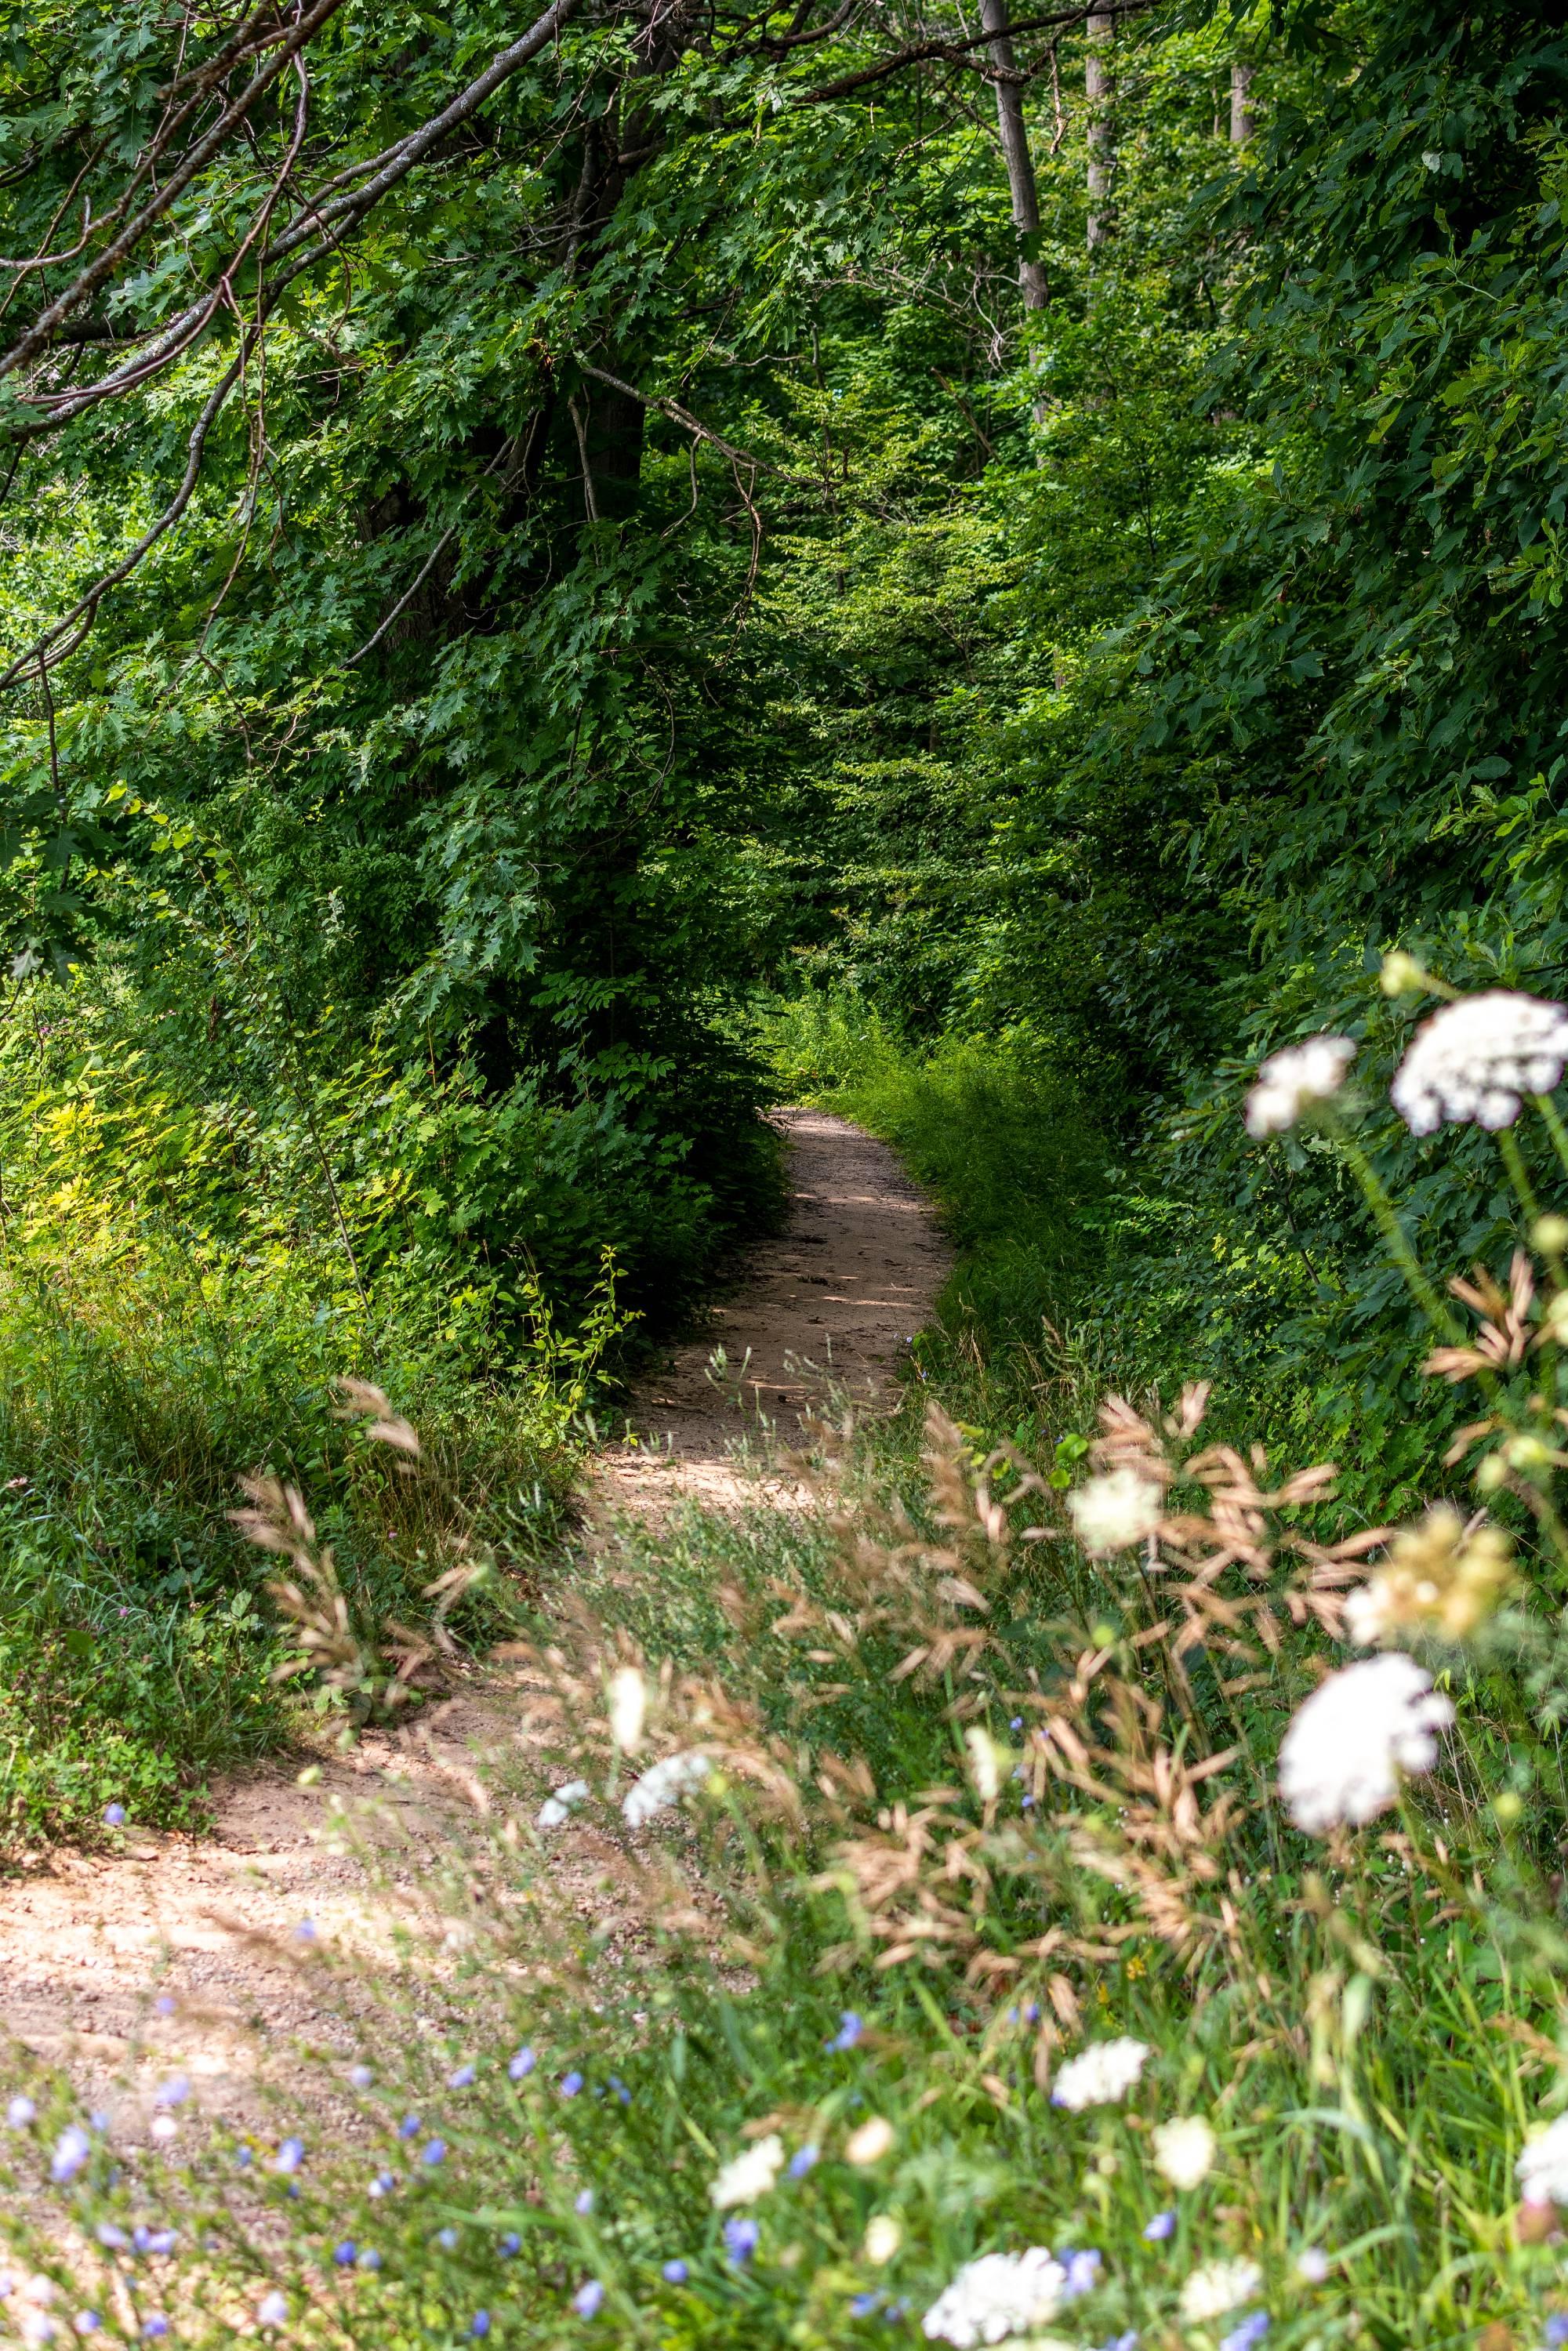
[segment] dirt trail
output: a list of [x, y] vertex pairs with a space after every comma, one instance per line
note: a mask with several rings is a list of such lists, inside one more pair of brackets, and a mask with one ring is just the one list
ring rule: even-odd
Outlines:
[[[57, 1854], [35, 1871], [0, 1885], [0, 2027], [48, 2061], [67, 2060], [102, 2095], [118, 2076], [117, 2129], [140, 2137], [161, 2056], [176, 2051], [204, 2106], [237, 2112], [262, 2062], [264, 2042], [321, 2030], [308, 1974], [287, 1961], [302, 1926], [324, 1938], [355, 1921], [365, 1882], [360, 1866], [326, 1826], [332, 1805], [375, 1795], [409, 1834], [409, 1869], [439, 1843], [446, 1771], [497, 1734], [497, 1698], [476, 1675], [471, 1691], [445, 1708], [424, 1744], [368, 1737], [349, 1759], [329, 1761], [308, 1789], [280, 1769], [257, 1770], [219, 1790], [213, 1833], [203, 1839], [138, 1832], [121, 1856]], [[789, 1439], [800, 1411], [835, 1387], [871, 1409], [890, 1400], [894, 1365], [929, 1312], [950, 1260], [929, 1210], [887, 1147], [844, 1122], [813, 1111], [779, 1113], [790, 1148], [791, 1212], [785, 1232], [755, 1251], [737, 1289], [714, 1309], [712, 1333], [680, 1349], [632, 1397], [629, 1417], [640, 1441], [607, 1451], [592, 1510], [601, 1535], [612, 1540], [616, 1520], [659, 1518], [679, 1499], [723, 1509], [766, 1498], [788, 1507], [795, 1496], [767, 1467], [773, 1434]], [[715, 1383], [710, 1360], [722, 1347], [731, 1378]], [[256, 1937], [280, 1938], [285, 1952], [271, 1959]], [[147, 2054], [124, 2081], [133, 2040]], [[173, 2013], [159, 2015], [153, 1995], [172, 2001]]]

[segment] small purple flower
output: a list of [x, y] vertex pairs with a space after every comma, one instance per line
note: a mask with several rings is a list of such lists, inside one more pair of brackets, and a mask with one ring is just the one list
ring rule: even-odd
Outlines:
[[154, 2094], [153, 2105], [162, 2108], [173, 2108], [184, 2103], [191, 2095], [189, 2080], [183, 2074], [176, 2074], [160, 2085]]
[[78, 2126], [70, 2125], [62, 2132], [56, 2144], [51, 2163], [51, 2179], [57, 2184], [64, 2184], [72, 2179], [90, 2158], [91, 2142], [87, 2133]]
[[161, 2314], [153, 2314], [144, 2321], [141, 2332], [145, 2338], [160, 2338], [169, 2333], [169, 2323], [166, 2317]]
[[374, 2078], [373, 2070], [367, 2064], [360, 2064], [353, 2066], [350, 2071], [349, 2079], [351, 2085], [358, 2090], [367, 2090], [373, 2083]]
[[564, 2098], [573, 2098], [580, 2094], [584, 2085], [584, 2077], [580, 2072], [572, 2070], [564, 2076], [559, 2085], [559, 2095]]
[[102, 1814], [103, 1823], [112, 1828], [119, 1828], [124, 1824], [126, 1814], [124, 1805], [115, 1801], [104, 1807]]
[[398, 2185], [398, 2176], [389, 2170], [382, 2170], [374, 2177], [369, 2185], [368, 2193], [373, 2199], [379, 2199], [393, 2192]]
[[165, 1993], [159, 1996], [154, 2005], [156, 2013], [165, 2017], [172, 2015], [176, 2011], [177, 2003], [172, 1994]]
[[99, 2223], [95, 2232], [97, 2241], [106, 2249], [113, 2251], [129, 2249], [131, 2241], [124, 2231], [115, 2224], [109, 2222]]
[[[177, 2232], [172, 2229], [148, 2230], [145, 2233], [145, 2242], [139, 2244], [139, 2250], [146, 2251], [155, 2256], [163, 2256], [172, 2252], [177, 2242]], [[142, 2234], [138, 2231], [139, 2240]]]
[[1101, 2351], [1138, 2351], [1139, 2337], [1136, 2330], [1130, 2330], [1108, 2339], [1104, 2346], [1101, 2346]]
[[591, 2319], [596, 2315], [604, 2299], [604, 2288], [599, 2281], [591, 2279], [584, 2283], [573, 2297], [571, 2306], [578, 2315], [585, 2319]]
[[75, 2331], [81, 2335], [89, 2335], [99, 2331], [101, 2325], [101, 2315], [93, 2309], [84, 2309], [77, 2314], [73, 2322]]
[[841, 2028], [837, 2033], [824, 2044], [830, 2051], [845, 2052], [852, 2048], [861, 2038], [863, 2031], [862, 2018], [853, 2011], [841, 2011]]
[[398, 2136], [404, 2140], [417, 2136], [422, 2127], [421, 2119], [416, 2116], [410, 2114], [404, 2116], [398, 2128]]
[[789, 2178], [797, 2180], [805, 2177], [820, 2159], [820, 2151], [816, 2146], [809, 2144], [800, 2147], [790, 2158], [787, 2168]]
[[95, 2109], [89, 2114], [89, 2127], [94, 2131], [101, 2134], [107, 2132], [110, 2126], [110, 2117], [106, 2110]]
[[1145, 2225], [1142, 2232], [1145, 2241], [1153, 2242], [1166, 2241], [1173, 2235], [1176, 2225], [1176, 2212], [1173, 2210], [1166, 2210], [1156, 2213]]
[[530, 2046], [525, 2045], [519, 2048], [508, 2063], [507, 2072], [511, 2079], [515, 2082], [523, 2080], [534, 2071], [538, 2063], [536, 2053]]
[[1039, 2021], [1040, 2011], [1038, 2001], [1031, 2000], [1025, 2004], [1023, 2013], [1026, 2022], [1032, 2024]]
[[684, 2284], [689, 2277], [689, 2266], [684, 2259], [674, 2258], [663, 2264], [662, 2274], [664, 2281], [673, 2285]]
[[758, 2224], [748, 2218], [735, 2218], [725, 2222], [722, 2233], [728, 2256], [734, 2266], [743, 2267], [751, 2260], [758, 2247], [760, 2233]]
[[618, 2075], [612, 2074], [609, 2077], [609, 2086], [619, 2103], [628, 2106], [632, 2102], [632, 2094], [627, 2086]]
[[1069, 2252], [1063, 2250], [1058, 2256], [1066, 2273], [1061, 2291], [1064, 2299], [1073, 2299], [1092, 2291], [1097, 2283], [1102, 2257], [1098, 2251]]
[[1009, 1719], [1009, 1728], [1014, 1733], [1023, 1729], [1023, 1717], [1016, 1717]]
[[454, 2090], [462, 2090], [471, 2085], [476, 2078], [476, 2069], [473, 2064], [466, 2063], [457, 2067], [449, 2076], [447, 2086]]
[[448, 2225], [437, 2232], [436, 2241], [445, 2251], [455, 2251], [459, 2241], [459, 2232], [455, 2227]]
[[521, 2240], [520, 2235], [515, 2231], [508, 2231], [499, 2240], [497, 2249], [498, 2255], [503, 2258], [511, 2258], [520, 2251]]
[[469, 2332], [474, 2337], [482, 2338], [489, 2334], [491, 2327], [491, 2319], [488, 2312], [482, 2309], [475, 2314], [470, 2325]]
[[361, 2251], [359, 2256], [357, 2266], [362, 2271], [372, 2273], [379, 2271], [382, 2264], [382, 2257], [379, 2251], [373, 2248], [366, 2248]]
[[585, 2217], [591, 2214], [594, 2208], [594, 2191], [591, 2189], [585, 2189], [580, 2192], [575, 2199], [574, 2210], [579, 2216]]
[[36, 2119], [37, 2109], [34, 2101], [24, 2095], [17, 2095], [9, 2101], [6, 2110], [6, 2122], [12, 2129], [26, 2128]]
[[882, 2303], [883, 2297], [879, 2291], [870, 2291], [858, 2294], [852, 2297], [850, 2307], [852, 2314], [856, 2317], [866, 2317], [874, 2314]]
[[291, 2136], [283, 2142], [275, 2159], [274, 2168], [280, 2173], [293, 2174], [304, 2160], [305, 2151], [303, 2141]]
[[1568, 2313], [1554, 2313], [1547, 2318], [1544, 2330], [1546, 2342], [1555, 2351], [1568, 2340]]
[[1249, 2314], [1221, 2339], [1219, 2351], [1253, 2351], [1269, 2331], [1270, 2318], [1265, 2311], [1257, 2311]]
[[444, 2160], [446, 2153], [445, 2143], [439, 2137], [432, 2137], [421, 2150], [421, 2161], [427, 2167], [435, 2168]]
[[358, 2248], [353, 2240], [344, 2240], [334, 2248], [333, 2260], [337, 2266], [346, 2268], [353, 2266], [357, 2259]]
[[257, 2323], [264, 2328], [277, 2328], [286, 2325], [288, 2314], [287, 2300], [281, 2292], [275, 2289], [265, 2294], [256, 2311]]

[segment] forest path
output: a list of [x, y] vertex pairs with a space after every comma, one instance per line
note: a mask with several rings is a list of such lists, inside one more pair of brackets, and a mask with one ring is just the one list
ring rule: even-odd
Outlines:
[[[120, 1855], [58, 1852], [0, 1887], [0, 2028], [47, 2062], [64, 2062], [132, 2145], [145, 2138], [154, 2084], [178, 2062], [203, 2108], [237, 2119], [253, 2116], [260, 2081], [278, 2079], [277, 2053], [297, 2038], [333, 2043], [339, 2028], [312, 1985], [311, 1942], [364, 1938], [367, 1876], [329, 1821], [333, 1810], [350, 1811], [402, 1846], [389, 1868], [394, 1883], [413, 1886], [444, 1850], [456, 1777], [484, 1748], [509, 1738], [506, 1688], [484, 1671], [414, 1734], [366, 1736], [348, 1756], [325, 1761], [308, 1788], [277, 1766], [259, 1767], [217, 1788], [213, 1831], [200, 1838], [133, 1830]], [[799, 1415], [836, 1390], [873, 1411], [893, 1400], [894, 1364], [929, 1314], [951, 1261], [930, 1209], [886, 1144], [827, 1113], [793, 1108], [776, 1114], [789, 1143], [790, 1211], [784, 1231], [750, 1252], [737, 1285], [713, 1307], [711, 1332], [682, 1347], [638, 1385], [627, 1411], [639, 1440], [606, 1448], [589, 1497], [590, 1540], [614, 1542], [618, 1522], [657, 1520], [680, 1500], [727, 1510], [767, 1500], [787, 1508], [805, 1499], [768, 1468], [769, 1448], [796, 1436]], [[732, 1376], [716, 1384], [709, 1364], [721, 1347]]]

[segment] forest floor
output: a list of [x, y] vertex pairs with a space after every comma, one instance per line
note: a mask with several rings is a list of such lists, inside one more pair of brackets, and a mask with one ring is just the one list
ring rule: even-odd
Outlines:
[[[203, 1837], [131, 1830], [120, 1855], [56, 1852], [0, 1890], [0, 2027], [47, 2063], [63, 2063], [133, 2143], [145, 2132], [153, 2085], [178, 2059], [204, 2110], [241, 2120], [279, 2050], [295, 2039], [336, 2038], [312, 1984], [311, 1950], [340, 1934], [362, 1941], [369, 1881], [332, 1816], [351, 1813], [378, 1841], [402, 1844], [388, 1869], [393, 1885], [413, 1886], [444, 1841], [443, 1824], [474, 1756], [510, 1737], [506, 1678], [477, 1668], [459, 1693], [401, 1736], [366, 1735], [350, 1754], [322, 1759], [312, 1785], [300, 1785], [298, 1757], [238, 1776], [215, 1790], [212, 1830]], [[810, 1406], [836, 1394], [873, 1411], [894, 1401], [895, 1365], [929, 1315], [951, 1261], [930, 1209], [885, 1144], [827, 1113], [793, 1109], [777, 1113], [789, 1142], [790, 1212], [783, 1232], [751, 1253], [733, 1290], [713, 1308], [709, 1330], [645, 1376], [629, 1404], [628, 1438], [604, 1448], [588, 1499], [583, 1540], [602, 1544], [686, 1501], [709, 1509], [810, 1506], [777, 1458]]]

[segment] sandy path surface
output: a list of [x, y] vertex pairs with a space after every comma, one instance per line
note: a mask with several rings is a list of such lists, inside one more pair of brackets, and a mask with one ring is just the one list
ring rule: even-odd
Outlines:
[[[452, 1771], [506, 1729], [506, 1694], [476, 1673], [469, 1692], [444, 1708], [419, 1739], [367, 1737], [349, 1757], [324, 1763], [313, 1786], [299, 1786], [292, 1770], [261, 1769], [218, 1790], [214, 1832], [204, 1838], [135, 1833], [122, 1856], [62, 1853], [0, 1887], [0, 2027], [45, 2060], [68, 2062], [137, 2138], [149, 2120], [152, 2088], [175, 2053], [208, 2110], [245, 2114], [269, 2044], [331, 2035], [329, 2015], [317, 2005], [299, 1932], [304, 1921], [323, 1940], [363, 1919], [365, 1875], [329, 1825], [330, 1811], [373, 1796], [407, 1844], [398, 1868], [413, 1877], [440, 1847]], [[711, 1332], [678, 1350], [632, 1396], [628, 1416], [639, 1440], [607, 1450], [591, 1510], [599, 1540], [613, 1541], [617, 1520], [658, 1518], [677, 1499], [724, 1509], [768, 1498], [788, 1508], [796, 1496], [767, 1466], [773, 1436], [790, 1441], [801, 1413], [836, 1390], [872, 1410], [892, 1401], [894, 1367], [929, 1312], [951, 1259], [928, 1208], [887, 1147], [844, 1122], [812, 1111], [778, 1113], [790, 1144], [791, 1213], [784, 1233], [755, 1250], [737, 1288], [713, 1310]], [[712, 1375], [721, 1348], [729, 1376]]]

